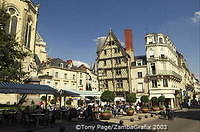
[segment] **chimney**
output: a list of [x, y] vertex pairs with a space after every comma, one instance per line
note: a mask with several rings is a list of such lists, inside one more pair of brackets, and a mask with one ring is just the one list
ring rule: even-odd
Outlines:
[[72, 60], [67, 60], [66, 63], [68, 64], [72, 64]]
[[68, 60], [66, 61], [68, 68], [71, 68], [73, 65], [73, 61], [72, 60]]
[[125, 43], [125, 47], [127, 51], [133, 49], [133, 45], [132, 36], [132, 30], [130, 29], [125, 29], [124, 31]]
[[126, 52], [130, 55], [131, 59], [131, 62], [134, 61], [134, 54], [133, 43], [132, 34], [132, 30], [130, 29], [125, 29], [124, 32], [125, 42], [125, 46]]

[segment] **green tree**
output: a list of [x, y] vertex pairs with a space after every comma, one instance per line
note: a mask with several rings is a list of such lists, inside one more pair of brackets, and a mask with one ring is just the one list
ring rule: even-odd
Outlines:
[[129, 93], [131, 94], [127, 94], [126, 99], [127, 102], [130, 103], [135, 103], [136, 101], [136, 94], [134, 93]]
[[22, 81], [22, 79], [25, 76], [26, 72], [22, 71], [22, 63], [21, 63], [24, 59], [24, 58], [28, 56], [28, 53], [22, 50], [22, 46], [17, 42], [16, 42], [15, 38], [16, 37], [11, 35], [6, 32], [6, 25], [9, 20], [10, 17], [8, 13], [6, 13], [5, 9], [0, 8], [0, 61], [0, 81], [17, 82]]
[[110, 91], [104, 91], [101, 96], [100, 99], [101, 97], [101, 101], [106, 102], [113, 102], [115, 97], [114, 93]]
[[156, 97], [152, 97], [151, 100], [153, 106], [157, 106], [158, 104], [158, 98]]
[[160, 96], [158, 99], [158, 102], [162, 105], [164, 105], [165, 99], [165, 97], [164, 96]]
[[145, 96], [145, 95], [141, 97], [141, 101], [144, 106], [146, 106], [146, 104], [147, 104], [149, 100], [149, 96]]

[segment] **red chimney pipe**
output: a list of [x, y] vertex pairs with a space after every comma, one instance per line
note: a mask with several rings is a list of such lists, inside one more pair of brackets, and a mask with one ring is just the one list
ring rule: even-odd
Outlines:
[[67, 60], [66, 63], [68, 64], [72, 64], [72, 60]]
[[124, 32], [125, 42], [125, 46], [126, 50], [128, 50], [133, 49], [133, 45], [132, 34], [132, 30], [130, 29], [125, 29]]

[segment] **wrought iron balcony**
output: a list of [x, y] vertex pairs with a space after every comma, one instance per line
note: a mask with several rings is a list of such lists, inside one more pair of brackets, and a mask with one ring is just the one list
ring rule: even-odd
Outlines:
[[175, 77], [179, 79], [182, 79], [182, 76], [174, 71], [170, 70], [159, 70], [155, 71], [148, 73], [148, 76], [163, 75], [169, 75], [170, 77], [170, 75]]

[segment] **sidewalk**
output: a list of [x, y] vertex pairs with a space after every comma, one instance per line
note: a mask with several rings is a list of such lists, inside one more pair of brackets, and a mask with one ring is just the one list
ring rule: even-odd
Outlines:
[[[134, 116], [125, 116], [127, 115], [113, 117], [109, 120], [100, 120], [102, 121], [112, 123], [120, 123], [120, 120], [123, 121], [123, 125], [129, 125], [127, 126], [132, 125], [134, 125], [142, 123], [146, 121], [149, 121], [154, 120], [159, 118], [159, 116], [155, 114], [147, 113], [138, 113], [136, 114], [132, 115]], [[150, 116], [153, 115], [153, 117]]]

